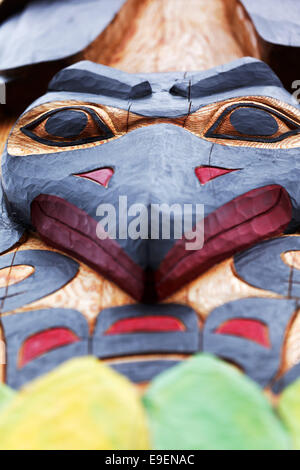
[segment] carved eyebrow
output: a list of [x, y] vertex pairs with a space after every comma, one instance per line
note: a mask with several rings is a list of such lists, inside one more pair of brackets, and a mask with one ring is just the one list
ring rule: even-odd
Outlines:
[[170, 90], [171, 94], [191, 99], [195, 98], [199, 98], [235, 90], [241, 88], [264, 86], [274, 86], [283, 88], [282, 83], [268, 65], [259, 61], [252, 61], [232, 68], [226, 70], [226, 66], [219, 67], [213, 71], [203, 72], [193, 75], [190, 78], [180, 82], [176, 82]]
[[125, 100], [132, 99], [136, 99], [148, 96], [152, 94], [152, 89], [149, 81], [142, 81], [134, 75], [113, 69], [97, 64], [97, 72], [83, 69], [72, 66], [57, 73], [49, 84], [49, 91], [59, 91], [83, 93], [87, 93], [97, 95], [101, 95], [119, 98]]

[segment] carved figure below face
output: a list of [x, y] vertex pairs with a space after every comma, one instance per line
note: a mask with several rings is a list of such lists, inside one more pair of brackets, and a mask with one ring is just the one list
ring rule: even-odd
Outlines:
[[[58, 73], [49, 85], [49, 92], [34, 103], [21, 117], [10, 136], [3, 160], [2, 174], [4, 191], [11, 210], [24, 225], [32, 227], [50, 244], [82, 260], [118, 285], [138, 300], [163, 299], [223, 259], [263, 239], [293, 228], [300, 223], [299, 170], [300, 112], [267, 65], [254, 59], [245, 58], [210, 71], [190, 74], [175, 73], [155, 75], [129, 74], [88, 62], [81, 62]], [[200, 250], [186, 250], [187, 233], [182, 223], [180, 241], [171, 233], [169, 239], [162, 236], [152, 240], [153, 219], [149, 219], [146, 236], [135, 239], [125, 236], [99, 239], [97, 208], [101, 204], [111, 204], [116, 210], [117, 234], [129, 227], [137, 214], [129, 213], [123, 228], [119, 225], [125, 211], [119, 203], [125, 195], [128, 208], [139, 203], [151, 211], [154, 205], [168, 205], [172, 222], [177, 217], [176, 208], [190, 205], [195, 221], [197, 204], [204, 204], [204, 247]]]

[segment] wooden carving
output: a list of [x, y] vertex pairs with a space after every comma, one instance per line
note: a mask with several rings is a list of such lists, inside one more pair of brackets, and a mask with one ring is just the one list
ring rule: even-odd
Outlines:
[[[0, 242], [0, 382], [21, 393], [17, 405], [6, 388], [5, 400], [12, 400], [2, 421], [0, 408], [0, 447], [3, 432], [3, 448], [18, 447], [17, 439], [24, 439], [24, 448], [173, 448], [297, 448], [300, 425], [291, 423], [294, 403], [288, 394], [297, 390], [300, 373], [300, 270], [300, 190], [300, 108], [292, 93], [293, 65], [300, 46], [300, 9], [288, 0], [286, 10], [280, 1], [216, 0], [103, 0], [86, 2], [58, 1], [0, 3], [0, 42], [8, 39], [0, 53], [0, 69], [6, 89], [6, 104], [0, 107], [0, 143], [2, 152]], [[28, 421], [30, 396], [37, 396], [41, 410], [47, 401], [41, 389], [55, 386], [65, 414], [76, 407], [81, 388], [93, 407], [98, 405], [96, 394], [114, 397], [113, 432], [128, 418], [119, 411], [120, 397], [113, 393], [123, 383], [129, 409], [138, 416], [136, 425], [128, 419], [126, 439], [121, 433], [115, 441], [103, 432], [97, 444], [93, 436], [101, 431], [87, 419], [87, 437], [64, 430], [59, 444], [58, 419], [36, 418], [36, 428], [23, 434], [22, 420]], [[244, 430], [233, 419], [248, 402]], [[116, 385], [99, 392], [97, 378], [107, 379]], [[278, 412], [289, 431], [284, 431], [270, 405], [278, 405]], [[49, 436], [40, 442], [39, 426], [49, 428]], [[144, 415], [144, 407], [156, 433], [152, 437]], [[67, 402], [68, 383], [79, 389]], [[218, 430], [224, 426], [234, 430], [225, 437]], [[39, 20], [42, 14], [50, 19], [43, 29]], [[205, 400], [214, 411], [209, 417], [204, 406]], [[86, 384], [74, 377], [86, 372]], [[135, 395], [136, 388], [143, 397], [143, 406]], [[191, 398], [181, 402], [181, 391]], [[17, 32], [13, 42], [10, 35], [14, 28]], [[77, 420], [77, 410], [68, 418]]]

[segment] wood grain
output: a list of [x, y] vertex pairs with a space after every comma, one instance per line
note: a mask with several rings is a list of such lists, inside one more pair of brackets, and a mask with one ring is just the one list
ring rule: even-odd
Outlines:
[[1, 321], [0, 323], [0, 383], [6, 382], [5, 381], [5, 374], [6, 366], [5, 368], [6, 356], [6, 349], [4, 336], [1, 324]]
[[128, 72], [155, 72], [205, 70], [248, 55], [259, 58], [259, 51], [254, 30], [240, 4], [235, 0], [128, 0], [111, 25], [83, 53], [83, 58], [121, 69]]
[[5, 144], [10, 132], [13, 125], [17, 119], [17, 117], [15, 116], [6, 116], [2, 111], [2, 115], [0, 111], [0, 157], [2, 154], [3, 150], [5, 146]]
[[164, 303], [178, 303], [188, 305], [193, 308], [204, 321], [211, 312], [216, 308], [228, 302], [244, 298], [254, 297], [271, 298], [280, 298], [282, 297], [272, 292], [256, 288], [248, 284], [238, 277], [234, 269], [233, 258], [230, 258], [208, 270], [207, 272], [192, 282], [188, 284], [167, 299]]

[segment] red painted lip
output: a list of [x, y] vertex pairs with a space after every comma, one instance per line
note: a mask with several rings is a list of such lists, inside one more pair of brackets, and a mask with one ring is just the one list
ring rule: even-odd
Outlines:
[[96, 234], [97, 222], [83, 211], [61, 198], [50, 195], [40, 195], [32, 202], [31, 209], [31, 216], [33, 224], [43, 240], [50, 245], [63, 251], [83, 261], [102, 275], [114, 282], [130, 295], [134, 297], [138, 300], [141, 300], [144, 290], [144, 272], [123, 250], [116, 241], [110, 239], [100, 240]]
[[183, 332], [186, 331], [186, 327], [179, 319], [169, 316], [143, 316], [137, 317], [127, 318], [120, 320], [113, 324], [105, 333], [107, 336], [123, 334], [142, 333], [176, 332], [175, 331]]
[[170, 295], [187, 283], [195, 279], [214, 265], [231, 256], [235, 253], [245, 249], [269, 237], [279, 235], [287, 228], [292, 216], [292, 207], [289, 195], [285, 189], [278, 185], [270, 185], [261, 188], [255, 189], [236, 198], [216, 210], [204, 219], [204, 245], [202, 249], [197, 251], [186, 251], [185, 244], [189, 241], [184, 238], [177, 242], [164, 259], [155, 275], [155, 282], [158, 298], [162, 300]]
[[41, 331], [28, 338], [24, 343], [22, 347], [21, 353], [19, 357], [19, 367], [22, 368], [28, 363], [41, 356], [49, 352], [54, 349], [72, 344], [81, 340], [79, 338], [75, 333], [70, 330], [66, 328], [50, 328], [49, 330]]
[[61, 198], [50, 195], [40, 195], [32, 202], [31, 211], [32, 222], [41, 237], [49, 244], [79, 259], [115, 283], [138, 301], [146, 298], [153, 301], [162, 300], [196, 278], [217, 263], [248, 247], [269, 237], [281, 234], [291, 221], [292, 209], [289, 195], [285, 189], [275, 184], [253, 190], [236, 198], [218, 209], [204, 219], [204, 247], [197, 251], [187, 251], [184, 246], [191, 241], [184, 238], [178, 241], [163, 260], [158, 270], [149, 276], [127, 255], [116, 241], [110, 239], [100, 240], [96, 234], [97, 222], [81, 210]]
[[271, 347], [269, 335], [268, 328], [265, 324], [257, 320], [251, 319], [239, 318], [236, 318], [228, 320], [217, 328], [215, 332], [217, 334], [229, 335], [247, 339], [248, 340], [255, 342], [266, 348], [270, 348]]

